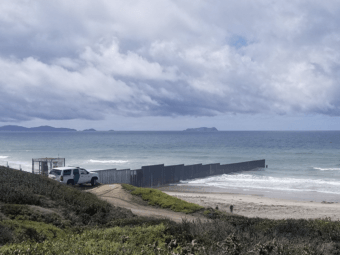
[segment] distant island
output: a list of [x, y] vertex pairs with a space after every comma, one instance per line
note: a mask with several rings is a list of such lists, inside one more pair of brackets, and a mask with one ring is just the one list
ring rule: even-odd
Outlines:
[[198, 128], [189, 128], [183, 131], [196, 132], [214, 132], [218, 131], [215, 127], [209, 128], [205, 127], [202, 127]]
[[73, 131], [71, 132], [76, 131], [78, 130], [67, 128], [57, 128], [49, 126], [43, 126], [28, 128], [20, 126], [14, 125], [8, 125], [0, 127], [0, 131], [47, 131], [49, 132], [54, 131], [58, 131], [58, 132], [62, 131], [62, 132], [66, 131], [68, 132]]
[[92, 129], [86, 129], [82, 131], [84, 132], [92, 132], [97, 131], [95, 129], [91, 128]]

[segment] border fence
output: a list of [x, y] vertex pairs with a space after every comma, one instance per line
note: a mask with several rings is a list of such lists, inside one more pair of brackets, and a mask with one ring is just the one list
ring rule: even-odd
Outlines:
[[34, 174], [41, 174], [48, 175], [48, 173], [52, 168], [57, 167], [61, 167], [65, 166], [65, 158], [49, 158], [45, 157], [47, 158], [33, 158], [32, 160], [32, 164], [30, 165], [26, 163], [28, 162], [15, 162], [7, 160], [0, 160], [0, 166], [27, 172], [30, 172]]
[[0, 160], [0, 166], [14, 169], [18, 170], [23, 171], [23, 167], [22, 164], [15, 163], [8, 161]]
[[176, 183], [181, 180], [185, 180], [208, 177], [209, 176], [219, 175], [232, 173], [253, 170], [259, 168], [265, 168], [265, 159], [261, 160], [249, 161], [240, 163], [226, 164], [221, 165], [220, 163], [201, 165], [203, 164], [187, 165], [176, 165], [164, 166], [164, 164], [146, 166], [142, 166], [141, 169], [132, 170], [128, 169], [120, 170], [114, 169], [100, 170], [92, 171], [98, 173], [100, 183], [104, 184], [123, 183], [130, 184], [139, 187], [157, 187], [172, 183]]
[[[229, 164], [222, 164], [218, 163], [202, 165], [203, 164], [185, 165], [184, 164], [176, 165], [164, 166], [164, 164], [144, 166], [139, 169], [132, 170], [128, 169], [119, 170], [115, 169], [97, 170], [91, 171], [99, 173], [99, 182], [103, 184], [108, 184], [121, 183], [130, 184], [139, 187], [157, 187], [173, 183], [177, 183], [182, 180], [187, 180], [199, 178], [204, 178], [210, 176], [234, 173], [268, 167], [265, 164], [265, 159], [258, 160]], [[18, 170], [22, 170], [21, 165], [17, 167], [9, 166], [8, 161], [2, 161], [0, 164], [5, 164], [2, 166], [14, 168]], [[65, 163], [64, 159], [59, 159], [60, 163]], [[34, 165], [36, 161], [32, 161]], [[34, 170], [32, 173], [36, 173]]]

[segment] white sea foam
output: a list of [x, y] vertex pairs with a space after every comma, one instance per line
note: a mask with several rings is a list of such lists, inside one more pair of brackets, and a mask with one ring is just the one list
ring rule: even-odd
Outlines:
[[313, 167], [313, 169], [323, 171], [340, 171], [340, 168], [325, 168]]
[[90, 159], [89, 162], [92, 163], [100, 163], [105, 164], [109, 163], [116, 164], [122, 164], [127, 163], [130, 161], [122, 160], [94, 160]]
[[340, 182], [328, 180], [318, 179], [287, 178], [281, 177], [261, 176], [246, 174], [237, 174], [233, 175], [224, 175], [211, 177], [203, 179], [189, 180], [183, 183], [206, 186], [211, 186], [223, 188], [234, 189], [242, 189], [265, 190], [285, 191], [306, 192], [320, 192], [334, 194], [340, 194]]
[[32, 167], [32, 163], [31, 162], [23, 161], [8, 161], [9, 164], [13, 164], [17, 165], [28, 166]]
[[0, 159], [6, 159], [10, 156], [0, 156]]

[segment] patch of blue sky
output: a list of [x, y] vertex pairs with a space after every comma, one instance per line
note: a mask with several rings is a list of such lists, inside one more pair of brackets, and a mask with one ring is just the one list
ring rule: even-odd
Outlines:
[[232, 36], [229, 40], [229, 45], [236, 48], [237, 49], [247, 46], [250, 43], [246, 40], [247, 39], [241, 36], [236, 35]]

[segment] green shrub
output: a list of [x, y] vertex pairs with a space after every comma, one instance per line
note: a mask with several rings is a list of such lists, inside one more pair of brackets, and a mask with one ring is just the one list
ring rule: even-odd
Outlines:
[[134, 186], [129, 184], [121, 184], [124, 189], [130, 191], [132, 191], [136, 189], [137, 187]]
[[40, 222], [31, 221], [23, 220], [5, 220], [0, 223], [3, 227], [12, 230], [11, 232], [13, 236], [13, 242], [21, 242], [29, 240], [36, 242], [42, 242], [45, 240], [64, 236], [66, 232], [53, 225]]
[[207, 218], [214, 219], [221, 218], [227, 215], [228, 215], [228, 213], [221, 211], [217, 209], [214, 209], [210, 207], [208, 208], [207, 208], [203, 211], [203, 215], [207, 217]]
[[150, 188], [138, 188], [131, 185], [126, 185], [126, 184], [122, 187], [132, 192], [130, 193], [133, 195], [141, 196], [143, 200], [148, 201], [150, 206], [151, 205], [157, 205], [162, 207], [163, 208], [169, 208], [174, 211], [176, 212], [193, 213], [197, 211], [202, 210], [204, 207], [198, 205], [193, 203], [189, 203], [180, 199], [174, 197], [166, 194], [159, 190]]
[[[96, 229], [85, 231], [81, 234], [74, 235], [74, 234], [47, 240], [41, 243], [23, 242], [25, 243], [6, 245], [0, 248], [0, 254], [168, 254], [169, 249], [166, 242], [172, 238], [165, 233], [166, 227], [162, 224], [159, 225], [146, 227], [123, 227], [125, 228], [118, 227], [103, 229]], [[175, 252], [180, 251], [180, 247], [171, 247], [171, 250]]]
[[70, 226], [70, 222], [66, 220], [65, 220], [59, 215], [55, 213], [41, 213], [40, 211], [31, 209], [30, 206], [26, 205], [16, 204], [2, 204], [4, 205], [0, 206], [0, 211], [10, 219], [26, 220], [33, 221], [43, 222], [48, 224], [52, 224], [59, 227], [68, 227]]
[[163, 219], [148, 217], [133, 217], [135, 218], [130, 218], [120, 219], [114, 220], [107, 224], [106, 227], [123, 227], [128, 226], [132, 227], [137, 226], [141, 226], [145, 227], [148, 226], [152, 226], [161, 224], [168, 225], [173, 224], [173, 222], [171, 220], [167, 219]]
[[14, 237], [13, 232], [10, 228], [1, 224], [1, 221], [0, 224], [0, 246], [6, 244], [6, 243], [10, 243], [14, 241]]

